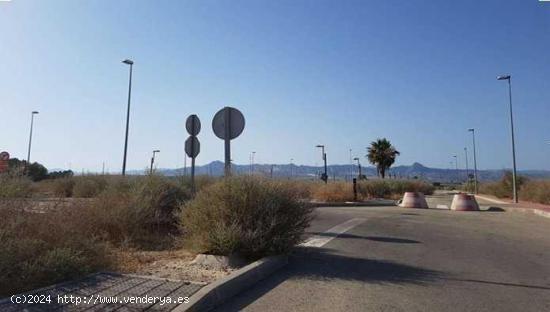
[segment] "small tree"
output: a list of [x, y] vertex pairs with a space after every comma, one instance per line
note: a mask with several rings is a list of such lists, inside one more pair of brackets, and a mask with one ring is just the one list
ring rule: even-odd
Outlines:
[[376, 141], [371, 142], [371, 146], [368, 148], [368, 152], [367, 157], [370, 163], [376, 166], [378, 175], [383, 178], [385, 178], [385, 174], [387, 169], [391, 167], [395, 161], [396, 157], [401, 154], [391, 144], [386, 138], [381, 139], [377, 139]]

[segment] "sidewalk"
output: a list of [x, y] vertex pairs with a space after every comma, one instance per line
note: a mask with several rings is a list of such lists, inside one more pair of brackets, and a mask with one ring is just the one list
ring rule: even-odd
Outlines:
[[514, 211], [527, 212], [531, 212], [536, 214], [542, 216], [550, 218], [550, 205], [546, 205], [532, 202], [519, 200], [519, 203], [513, 203], [512, 200], [508, 199], [497, 198], [497, 197], [490, 195], [480, 194], [482, 195], [476, 195], [476, 199], [496, 204], [503, 205], [502, 207], [506, 210]]

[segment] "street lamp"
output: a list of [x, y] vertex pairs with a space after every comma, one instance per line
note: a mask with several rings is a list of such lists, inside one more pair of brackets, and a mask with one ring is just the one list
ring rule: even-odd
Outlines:
[[457, 182], [458, 184], [460, 180], [459, 176], [458, 165], [458, 159], [457, 155], [453, 155], [453, 156], [455, 160], [455, 164], [456, 174]]
[[516, 171], [516, 164], [515, 143], [514, 132], [513, 113], [512, 104], [511, 81], [511, 75], [503, 75], [501, 76], [497, 76], [497, 80], [507, 80], [509, 89], [509, 107], [510, 115], [511, 135], [512, 151], [513, 163], [513, 197], [514, 203], [518, 203], [518, 194], [516, 176], [517, 178]]
[[39, 112], [37, 111], [32, 111], [31, 114], [31, 119], [30, 132], [28, 149], [27, 160], [27, 169], [30, 164], [31, 145], [32, 143], [33, 125], [34, 115], [39, 114]]
[[357, 157], [356, 157], [352, 159], [357, 161], [359, 176], [358, 174], [358, 179], [361, 180], [362, 178], [362, 172], [361, 168], [360, 159]]
[[134, 62], [131, 60], [127, 59], [121, 62], [128, 65], [129, 65], [129, 80], [128, 99], [127, 110], [126, 127], [125, 138], [124, 151], [123, 162], [122, 171], [122, 175], [125, 176], [126, 167], [127, 153], [128, 138], [129, 126], [130, 109], [131, 97], [132, 75], [133, 66]]
[[153, 150], [153, 152], [151, 160], [150, 171], [150, 175], [154, 174], [153, 173], [153, 167], [155, 159], [155, 155], [156, 153], [160, 153], [160, 150]]
[[477, 173], [477, 167], [476, 152], [475, 133], [475, 129], [471, 128], [467, 130], [470, 132], [472, 132], [473, 148], [474, 164], [474, 193], [477, 194], [478, 190], [477, 184], [478, 180]]
[[465, 157], [465, 162], [466, 168], [465, 166], [466, 172], [466, 183], [470, 182], [469, 181], [469, 169], [468, 158], [468, 154], [467, 147], [464, 147]]
[[316, 145], [317, 148], [321, 148], [322, 152], [322, 158], [324, 162], [324, 172], [321, 178], [325, 183], [325, 185], [328, 181], [327, 168], [327, 159], [325, 151], [325, 147], [326, 146], [318, 144], [320, 145]]

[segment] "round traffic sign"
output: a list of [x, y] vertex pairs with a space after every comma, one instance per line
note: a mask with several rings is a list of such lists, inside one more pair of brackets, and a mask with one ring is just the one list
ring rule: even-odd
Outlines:
[[7, 152], [4, 151], [0, 153], [0, 160], [6, 161], [9, 160], [10, 156], [8, 152]]
[[200, 143], [198, 139], [194, 136], [190, 136], [185, 142], [185, 151], [188, 157], [193, 158], [194, 158], [199, 154], [200, 150]]
[[201, 129], [201, 124], [199, 119], [197, 115], [193, 114], [188, 117], [186, 121], [186, 129], [189, 134], [193, 136], [197, 136]]
[[238, 109], [231, 107], [225, 107], [216, 113], [212, 122], [212, 127], [215, 134], [218, 138], [231, 140], [234, 139], [240, 135], [244, 129], [245, 123], [245, 119], [242, 113]]

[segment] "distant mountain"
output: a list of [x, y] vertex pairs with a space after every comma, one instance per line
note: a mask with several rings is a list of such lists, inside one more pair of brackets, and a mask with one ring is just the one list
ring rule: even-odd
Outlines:
[[[314, 166], [287, 164], [256, 164], [252, 167], [249, 165], [232, 164], [232, 170], [238, 174], [248, 174], [252, 172], [259, 175], [278, 177], [291, 177], [303, 179], [316, 179], [324, 169], [320, 166]], [[391, 177], [404, 178], [416, 178], [437, 182], [453, 182], [466, 180], [467, 172], [463, 169], [456, 170], [452, 169], [429, 168], [419, 163], [414, 163], [409, 166], [400, 166], [392, 167], [388, 173]], [[358, 167], [354, 165], [345, 164], [347, 165], [328, 165], [327, 169], [330, 179], [349, 180], [350, 176], [356, 177], [358, 173]], [[201, 175], [222, 176], [224, 172], [224, 163], [220, 161], [215, 161], [205, 165], [195, 167], [196, 175]], [[502, 176], [505, 170], [478, 170], [478, 180], [484, 181], [499, 180]], [[550, 171], [540, 170], [527, 170], [517, 172], [521, 175], [533, 178], [550, 178]], [[178, 168], [176, 169], [158, 169], [158, 172], [168, 176], [184, 175], [184, 168]], [[376, 177], [376, 169], [371, 166], [366, 167], [362, 167], [362, 173], [368, 177]], [[132, 170], [128, 174], [143, 174], [144, 171]], [[468, 173], [473, 174], [473, 169], [469, 169]], [[188, 166], [187, 174], [191, 173]]]

